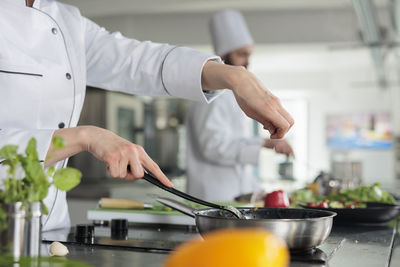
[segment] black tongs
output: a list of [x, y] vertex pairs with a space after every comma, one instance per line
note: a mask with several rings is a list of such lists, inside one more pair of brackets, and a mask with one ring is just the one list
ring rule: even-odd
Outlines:
[[244, 215], [238, 210], [234, 208], [229, 206], [227, 207], [215, 204], [195, 197], [178, 190], [172, 187], [168, 187], [162, 183], [156, 178], [149, 171], [145, 169], [145, 173], [143, 179], [162, 189], [180, 197], [193, 202], [206, 206], [224, 210], [228, 211], [233, 214], [238, 218], [241, 219], [245, 219]]

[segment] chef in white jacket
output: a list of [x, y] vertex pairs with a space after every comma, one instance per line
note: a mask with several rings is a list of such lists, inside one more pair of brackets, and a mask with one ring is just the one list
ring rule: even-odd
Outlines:
[[[190, 102], [187, 117], [187, 143], [186, 147], [187, 163], [187, 190], [189, 194], [211, 201], [231, 201], [238, 195], [259, 190], [259, 186], [254, 171], [254, 165], [258, 165], [260, 150], [265, 147], [290, 156], [294, 154], [290, 145], [284, 140], [274, 140], [257, 137], [252, 134], [251, 121], [244, 113], [237, 103], [231, 91], [227, 91], [209, 105], [197, 102]], [[247, 68], [250, 56], [253, 50], [253, 41], [241, 12], [233, 10], [225, 10], [215, 14], [210, 21], [210, 30], [214, 48], [217, 54], [228, 64]]]
[[[110, 33], [81, 15], [77, 8], [52, 0], [0, 0], [0, 147], [9, 144], [17, 144], [22, 153], [30, 137], [36, 137], [39, 156], [46, 166], [54, 165], [58, 168], [66, 165], [68, 157], [82, 151], [88, 151], [106, 163], [111, 176], [131, 180], [141, 178], [144, 172], [143, 167], [147, 168], [161, 181], [168, 186], [173, 186], [155, 162], [151, 160], [142, 147], [135, 145], [107, 130], [92, 126], [82, 126], [76, 127], [84, 100], [86, 85], [133, 94], [146, 95], [174, 96], [208, 103], [218, 94], [215, 90], [223, 88], [234, 90], [237, 98], [248, 115], [259, 120], [278, 138], [284, 135], [293, 123], [292, 117], [280, 106], [278, 99], [273, 95], [247, 71], [222, 64], [217, 56], [209, 55], [187, 48], [149, 42], [141, 42], [123, 37], [120, 33]], [[45, 202], [49, 210], [49, 215], [43, 218], [43, 231], [70, 226], [65, 193], [51, 187]], [[66, 143], [65, 148], [54, 150], [51, 141], [54, 135], [63, 137]], [[5, 177], [5, 168], [0, 166], [0, 178]]]

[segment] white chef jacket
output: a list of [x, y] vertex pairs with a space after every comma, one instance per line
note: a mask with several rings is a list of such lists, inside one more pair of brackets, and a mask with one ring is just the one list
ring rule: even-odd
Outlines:
[[[77, 8], [51, 0], [36, 0], [32, 8], [25, 7], [25, 0], [0, 0], [0, 148], [9, 143], [19, 145], [19, 151], [23, 152], [29, 139], [34, 136], [37, 140], [39, 157], [44, 161], [54, 130], [60, 127], [73, 127], [77, 125], [84, 99], [86, 85], [134, 94], [155, 96], [168, 95], [206, 102], [211, 101], [218, 93], [203, 93], [201, 86], [201, 72], [206, 60], [218, 58], [187, 48], [154, 43], [147, 41], [141, 42], [123, 37], [119, 32], [111, 34], [88, 19], [82, 16]], [[69, 226], [69, 217], [65, 194], [52, 186], [47, 197], [44, 201], [51, 213], [43, 218], [43, 229], [47, 230]], [[0, 177], [5, 177], [5, 168], [0, 166]], [[66, 160], [57, 164], [58, 168], [66, 165]]]
[[239, 107], [232, 92], [227, 91], [207, 106], [202, 103], [190, 103], [187, 116], [186, 127], [187, 125], [186, 133], [187, 142], [186, 146], [187, 166], [187, 187], [188, 193], [210, 201], [230, 201], [240, 194], [252, 192], [258, 188], [257, 178], [254, 173], [254, 165], [258, 164], [259, 157], [259, 153], [263, 145], [263, 139], [252, 135], [249, 119]]

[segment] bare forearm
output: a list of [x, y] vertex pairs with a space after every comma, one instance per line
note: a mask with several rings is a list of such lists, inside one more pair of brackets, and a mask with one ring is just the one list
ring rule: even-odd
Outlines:
[[214, 61], [209, 61], [204, 66], [202, 73], [202, 86], [204, 90], [214, 90], [226, 88], [232, 90], [238, 104], [247, 116], [261, 123], [271, 134], [271, 139], [278, 139], [283, 137], [292, 126], [294, 122], [292, 117], [282, 106], [278, 98], [268, 91], [262, 83], [251, 73], [242, 67], [232, 66], [225, 65]]
[[65, 145], [63, 148], [55, 148], [53, 144], [51, 144], [46, 157], [45, 166], [50, 166], [54, 164], [59, 161], [74, 155], [83, 151], [87, 150], [86, 145], [86, 136], [85, 132], [88, 126], [79, 126], [79, 127], [60, 129], [55, 131], [53, 137], [56, 136], [62, 137], [64, 139]]
[[144, 177], [144, 167], [155, 175], [158, 179], [168, 187], [172, 187], [172, 184], [158, 166], [147, 154], [142, 147], [132, 143], [120, 137], [108, 130], [93, 126], [81, 126], [73, 128], [61, 129], [54, 132], [54, 136], [63, 137], [65, 144], [64, 148], [56, 149], [52, 144], [49, 149], [45, 163], [45, 166], [49, 166], [59, 161], [83, 151], [87, 151], [97, 158], [106, 163], [108, 171], [112, 177], [126, 178], [128, 180], [138, 179]]
[[207, 90], [230, 89], [234, 89], [235, 85], [245, 69], [242, 67], [227, 65], [213, 61], [208, 61], [204, 66], [202, 74], [202, 87]]
[[266, 148], [273, 149], [275, 146], [275, 144], [274, 140], [268, 139], [264, 139], [264, 147]]

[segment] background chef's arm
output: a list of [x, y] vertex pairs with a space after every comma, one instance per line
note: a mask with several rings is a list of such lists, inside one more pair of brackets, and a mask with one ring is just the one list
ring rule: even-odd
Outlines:
[[203, 158], [211, 163], [229, 166], [233, 166], [237, 164], [258, 164], [259, 157], [259, 153], [263, 145], [264, 139], [257, 137], [241, 138], [233, 137], [230, 129], [232, 129], [232, 108], [229, 103], [225, 102], [225, 96], [223, 96], [209, 105], [201, 104], [193, 104], [189, 110], [188, 119], [188, 131], [190, 131], [191, 139], [195, 144], [195, 149]]
[[233, 166], [237, 164], [248, 164], [257, 165], [259, 162], [259, 154], [263, 144], [263, 140], [255, 137], [247, 139], [245, 138], [230, 139], [219, 135], [219, 133], [213, 132], [207, 129], [205, 135], [208, 135], [210, 137], [214, 134], [214, 139], [204, 139], [199, 141], [203, 144], [203, 149], [201, 152], [206, 159], [211, 162], [215, 164], [230, 166]]
[[124, 37], [119, 33], [110, 33], [93, 22], [83, 17], [85, 33], [87, 76], [87, 81], [89, 85], [97, 87], [139, 95], [158, 96], [173, 96], [193, 100], [207, 102], [212, 100], [218, 93], [215, 91], [203, 92], [202, 87], [202, 70], [205, 63], [209, 60], [220, 60], [219, 57], [207, 54], [185, 47], [180, 47], [146, 41], [142, 42]]

